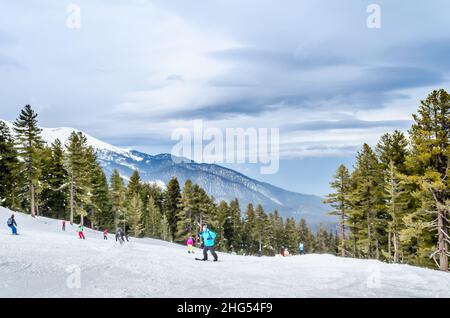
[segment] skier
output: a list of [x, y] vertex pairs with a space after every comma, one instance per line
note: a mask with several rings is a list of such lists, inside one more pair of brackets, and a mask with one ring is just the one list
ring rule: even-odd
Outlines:
[[207, 261], [208, 257], [207, 252], [210, 251], [214, 258], [214, 262], [218, 262], [218, 257], [214, 250], [215, 241], [216, 235], [217, 234], [212, 231], [211, 232], [205, 224], [202, 229], [202, 227], [200, 227], [201, 233], [199, 233], [199, 237], [201, 237], [203, 241], [204, 245], [203, 254], [203, 259], [198, 259], [196, 260]]
[[11, 228], [12, 232], [12, 235], [18, 235], [17, 230], [17, 224], [15, 220], [14, 215], [10, 215], [12, 216], [7, 220], [7, 225]]
[[194, 241], [192, 237], [193, 236], [189, 236], [189, 237], [186, 243], [188, 248], [188, 252], [190, 255], [190, 253], [194, 254], [195, 253], [194, 251], [193, 244], [194, 246]]
[[66, 227], [66, 221], [64, 220], [62, 220], [62, 231], [65, 231]]
[[301, 243], [299, 245], [299, 253], [300, 255], [304, 255], [305, 253], [304, 249], [304, 245], [305, 244]]
[[83, 231], [84, 231], [84, 226], [81, 224], [80, 223], [77, 230], [79, 238], [84, 240], [85, 238]]
[[281, 249], [281, 254], [284, 258], [285, 254], [285, 249], [283, 246]]
[[285, 257], [290, 256], [290, 254], [287, 247], [286, 249], [285, 247], [284, 254]]
[[125, 240], [124, 238], [126, 238], [128, 242], [128, 238], [126, 236], [124, 231], [120, 228], [118, 228], [115, 235], [116, 243], [118, 240], [121, 245], [123, 244]]
[[103, 232], [104, 241], [105, 240], [109, 239], [108, 238], [108, 231], [106, 228]]

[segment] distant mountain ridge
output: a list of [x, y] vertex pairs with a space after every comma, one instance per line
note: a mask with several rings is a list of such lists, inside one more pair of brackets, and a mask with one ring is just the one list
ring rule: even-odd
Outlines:
[[[96, 149], [99, 162], [109, 177], [116, 168], [124, 178], [128, 179], [134, 170], [138, 170], [142, 180], [156, 183], [162, 187], [175, 175], [182, 186], [188, 178], [203, 188], [218, 201], [222, 200], [229, 201], [238, 198], [242, 211], [250, 203], [262, 205], [266, 211], [271, 212], [277, 209], [283, 217], [293, 217], [298, 220], [303, 217], [314, 227], [320, 223], [329, 224], [334, 223], [335, 219], [327, 214], [331, 208], [322, 203], [323, 198], [313, 195], [307, 195], [285, 190], [265, 182], [255, 180], [231, 169], [214, 164], [197, 163], [191, 160], [173, 161], [171, 154], [150, 155], [139, 151], [119, 148], [102, 141], [83, 132], [87, 138], [88, 144]], [[42, 137], [47, 143], [51, 143], [57, 138], [65, 144], [72, 131], [81, 131], [77, 129], [66, 127], [58, 128], [43, 128]], [[8, 126], [12, 128], [12, 122], [4, 121]]]

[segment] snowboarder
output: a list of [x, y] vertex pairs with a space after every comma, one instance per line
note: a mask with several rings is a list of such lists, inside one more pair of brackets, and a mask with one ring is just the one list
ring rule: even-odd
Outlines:
[[62, 220], [62, 231], [65, 231], [66, 227], [66, 221], [64, 220]]
[[189, 236], [189, 237], [186, 243], [188, 248], [188, 252], [190, 255], [190, 253], [194, 254], [195, 253], [194, 251], [193, 244], [194, 246], [194, 241], [192, 237], [193, 236]]
[[300, 255], [304, 255], [305, 253], [304, 249], [304, 245], [305, 244], [301, 243], [299, 245], [299, 253]]
[[104, 240], [108, 240], [108, 231], [106, 228], [103, 232], [103, 236]]
[[204, 247], [203, 250], [203, 259], [196, 259], [198, 260], [207, 261], [208, 257], [207, 252], [210, 251], [214, 258], [214, 262], [218, 262], [218, 257], [214, 249], [216, 235], [217, 234], [212, 231], [211, 232], [205, 224], [202, 229], [201, 227], [202, 232], [198, 234], [200, 235], [198, 236], [202, 238]]
[[121, 245], [125, 242], [125, 237], [128, 242], [128, 239], [124, 231], [120, 228], [118, 228], [115, 235], [116, 243], [118, 240]]
[[78, 233], [79, 238], [84, 240], [85, 239], [84, 232], [83, 233], [84, 229], [84, 227], [81, 223], [78, 227], [77, 231]]
[[14, 215], [10, 215], [12, 216], [7, 220], [7, 225], [11, 228], [12, 232], [12, 235], [18, 235], [17, 230], [17, 224], [15, 220]]

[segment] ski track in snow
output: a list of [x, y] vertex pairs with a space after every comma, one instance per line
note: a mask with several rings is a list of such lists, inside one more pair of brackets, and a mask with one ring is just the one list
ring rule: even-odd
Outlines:
[[[194, 255], [188, 254], [184, 246], [153, 239], [131, 239], [130, 243], [121, 244], [115, 243], [114, 234], [105, 242], [101, 232], [85, 229], [85, 241], [77, 238], [76, 227], [67, 223], [65, 233], [61, 229], [61, 221], [41, 217], [35, 218], [25, 214], [15, 213], [20, 236], [12, 236], [5, 222], [12, 212], [0, 207], [0, 297], [185, 297], [189, 298], [204, 297], [384, 297], [450, 297], [450, 274], [406, 265], [387, 264], [372, 260], [362, 260], [323, 255], [313, 255], [282, 257], [268, 257], [240, 256], [222, 253], [218, 253], [220, 261], [216, 263], [195, 261], [194, 257], [201, 257], [202, 252], [197, 249]], [[69, 266], [75, 264], [81, 268], [81, 288], [69, 288], [66, 282], [72, 273], [66, 271]]]

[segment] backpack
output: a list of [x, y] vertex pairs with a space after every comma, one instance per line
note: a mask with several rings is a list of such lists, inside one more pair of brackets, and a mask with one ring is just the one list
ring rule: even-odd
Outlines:
[[216, 238], [216, 234], [214, 232], [210, 231], [208, 231], [208, 235], [207, 240], [214, 240]]
[[8, 227], [9, 226], [12, 226], [13, 224], [13, 219], [11, 218], [9, 218], [7, 222]]

